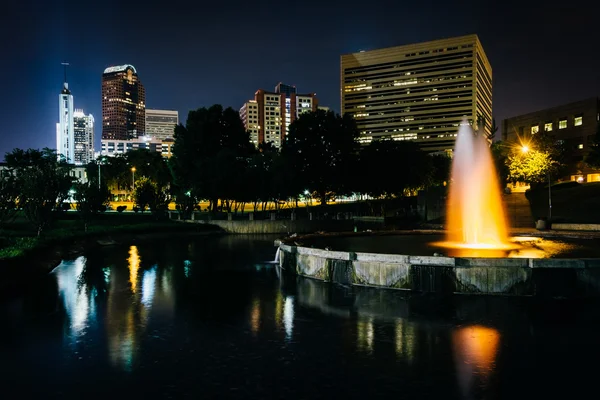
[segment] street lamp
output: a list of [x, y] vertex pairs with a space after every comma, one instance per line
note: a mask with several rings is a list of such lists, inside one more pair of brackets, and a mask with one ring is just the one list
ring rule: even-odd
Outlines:
[[135, 174], [136, 168], [134, 167], [131, 168], [132, 174], [132, 191], [135, 187]]
[[[551, 222], [552, 212], [551, 207], [552, 209], [551, 188], [550, 170], [548, 167], [547, 171], [548, 187], [548, 222]], [[526, 153], [529, 151], [529, 147], [525, 145], [522, 145], [521, 148], [522, 153]]]

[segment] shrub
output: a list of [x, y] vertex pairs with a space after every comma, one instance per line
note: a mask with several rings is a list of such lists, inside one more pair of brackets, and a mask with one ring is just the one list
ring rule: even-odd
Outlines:
[[127, 205], [120, 205], [122, 206], [118, 206], [116, 210], [117, 210], [117, 212], [121, 213], [125, 210], [127, 209]]

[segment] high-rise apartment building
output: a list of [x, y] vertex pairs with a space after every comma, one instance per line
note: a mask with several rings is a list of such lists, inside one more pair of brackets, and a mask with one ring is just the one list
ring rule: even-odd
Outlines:
[[66, 69], [65, 72], [65, 79], [62, 90], [59, 96], [59, 121], [56, 126], [56, 146], [57, 155], [65, 158], [69, 163], [73, 163], [75, 159], [74, 133], [73, 108], [73, 97], [66, 81]]
[[255, 98], [245, 103], [240, 110], [240, 116], [246, 129], [250, 134], [251, 140], [256, 146], [264, 142], [270, 142], [279, 149], [288, 131], [289, 125], [303, 113], [317, 110], [318, 104], [318, 100], [315, 93], [303, 94], [297, 94], [295, 86], [286, 85], [280, 82], [275, 88], [274, 92], [270, 92], [260, 89], [255, 94]]
[[113, 66], [105, 69], [102, 78], [102, 139], [121, 140], [128, 140], [145, 135], [145, 89], [138, 77], [137, 70], [130, 64], [125, 65]]
[[86, 115], [81, 109], [76, 109], [73, 115], [74, 131], [74, 156], [73, 163], [77, 165], [85, 165], [94, 160], [94, 117], [90, 114]]
[[178, 117], [178, 111], [165, 110], [145, 109], [145, 129], [146, 135], [157, 139], [164, 140], [169, 138], [173, 138], [174, 130], [179, 122]]
[[360, 141], [365, 144], [376, 138], [391, 138], [397, 140], [416, 140], [426, 152], [452, 151], [459, 124], [466, 117], [474, 127], [489, 134], [492, 122], [492, 70], [477, 35], [459, 37], [422, 43], [342, 55], [341, 60], [341, 112], [353, 115], [360, 131]]

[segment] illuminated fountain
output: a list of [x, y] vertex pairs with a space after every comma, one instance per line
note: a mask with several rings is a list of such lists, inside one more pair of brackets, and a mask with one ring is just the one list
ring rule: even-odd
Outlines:
[[498, 181], [493, 161], [487, 140], [484, 136], [475, 134], [468, 123], [462, 123], [457, 137], [451, 171], [451, 182], [447, 205], [447, 228], [446, 241], [435, 244], [450, 250], [452, 256], [489, 257], [506, 256], [507, 252], [520, 247], [509, 240], [506, 220]]

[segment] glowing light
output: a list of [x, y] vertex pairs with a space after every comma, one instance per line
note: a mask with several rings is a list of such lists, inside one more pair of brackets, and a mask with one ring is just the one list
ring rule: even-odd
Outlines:
[[109, 67], [104, 70], [104, 74], [126, 71], [129, 68], [133, 70], [133, 72], [137, 74], [137, 72], [134, 66], [129, 64], [124, 64], [126, 65], [122, 65]]
[[130, 282], [132, 291], [135, 295], [136, 291], [138, 278], [138, 273], [141, 260], [139, 256], [137, 246], [131, 246], [129, 252], [128, 265], [130, 276], [129, 282]]
[[451, 180], [447, 205], [447, 230], [446, 241], [435, 245], [455, 250], [453, 256], [490, 257], [505, 256], [504, 252], [519, 247], [517, 244], [508, 242], [507, 225], [500, 190], [494, 165], [487, 141], [482, 135], [475, 135], [469, 124], [464, 121], [460, 126], [453, 158], [451, 172]]
[[529, 151], [529, 147], [525, 145], [521, 147], [521, 152], [526, 153]]

